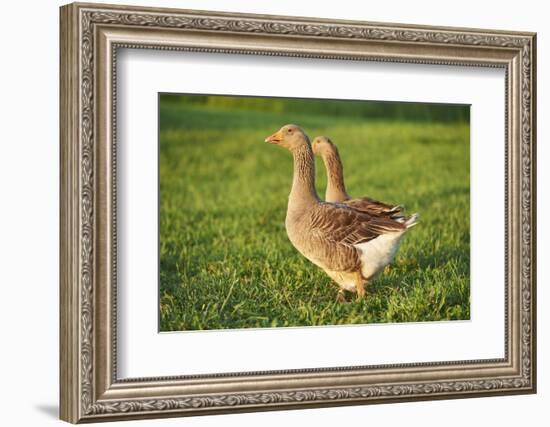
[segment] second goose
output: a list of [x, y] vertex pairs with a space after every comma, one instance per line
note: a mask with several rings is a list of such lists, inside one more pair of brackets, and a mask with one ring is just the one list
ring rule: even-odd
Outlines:
[[319, 136], [314, 139], [312, 146], [314, 153], [322, 158], [325, 166], [327, 177], [327, 186], [325, 196], [327, 202], [343, 203], [353, 208], [367, 213], [371, 215], [387, 217], [398, 220], [404, 220], [405, 218], [402, 205], [393, 205], [378, 201], [369, 197], [353, 198], [347, 193], [344, 181], [343, 167], [337, 147], [332, 143], [331, 139], [325, 136]]

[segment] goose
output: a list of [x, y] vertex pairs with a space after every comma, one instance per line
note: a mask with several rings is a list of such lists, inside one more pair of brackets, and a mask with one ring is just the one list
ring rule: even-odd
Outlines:
[[345, 291], [355, 292], [358, 299], [364, 298], [366, 284], [378, 275], [381, 270], [392, 261], [406, 232], [416, 224], [416, 215], [407, 216], [402, 222], [386, 217], [377, 217], [352, 208], [343, 204], [321, 201], [315, 189], [315, 162], [310, 140], [301, 127], [289, 123], [267, 138], [265, 142], [283, 147], [290, 151], [293, 157], [294, 166], [291, 190], [289, 195], [285, 223], [287, 235], [293, 246], [308, 260], [322, 269], [339, 287], [337, 301], [346, 302]]
[[405, 218], [402, 205], [392, 205], [367, 197], [355, 198], [351, 198], [346, 190], [343, 173], [343, 167], [337, 147], [328, 136], [318, 136], [313, 139], [312, 147], [314, 154], [321, 157], [325, 166], [327, 177], [327, 186], [325, 194], [325, 201], [330, 202], [343, 203], [357, 210], [365, 212], [371, 215], [389, 217], [403, 222]]

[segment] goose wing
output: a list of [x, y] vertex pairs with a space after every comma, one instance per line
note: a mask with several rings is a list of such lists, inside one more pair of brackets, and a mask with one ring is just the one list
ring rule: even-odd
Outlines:
[[370, 241], [385, 233], [402, 232], [406, 229], [405, 225], [390, 218], [372, 216], [342, 204], [320, 203], [311, 214], [311, 223], [309, 229], [310, 239], [312, 243], [311, 252], [316, 262], [328, 270], [337, 271], [354, 271], [360, 267], [360, 251], [356, 245]]
[[363, 197], [361, 198], [353, 198], [345, 201], [342, 203], [356, 210], [373, 216], [382, 217], [388, 217], [394, 219], [404, 217], [403, 206], [399, 205], [392, 205], [367, 197]]

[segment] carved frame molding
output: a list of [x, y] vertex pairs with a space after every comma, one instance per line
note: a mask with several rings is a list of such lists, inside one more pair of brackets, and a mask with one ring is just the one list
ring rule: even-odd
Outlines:
[[[535, 166], [535, 34], [467, 29], [429, 27], [302, 18], [86, 4], [73, 4], [61, 7], [61, 84], [60, 88], [61, 182], [61, 331], [61, 419], [74, 422], [200, 414], [489, 395], [503, 393], [533, 393], [536, 387], [535, 294], [536, 205]], [[276, 55], [336, 59], [504, 67], [507, 75], [506, 162], [506, 224], [507, 291], [505, 359], [466, 361], [372, 367], [360, 367], [214, 375], [206, 376], [117, 380], [116, 373], [116, 165], [115, 137], [116, 123], [116, 51], [120, 47], [184, 50], [233, 54]]]

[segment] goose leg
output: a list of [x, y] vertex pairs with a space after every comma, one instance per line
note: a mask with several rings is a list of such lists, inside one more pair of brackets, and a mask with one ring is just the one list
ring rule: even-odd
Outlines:
[[356, 290], [357, 294], [357, 300], [360, 300], [364, 298], [365, 296], [365, 291], [364, 284], [361, 283], [361, 284], [357, 286]]
[[356, 288], [357, 300], [361, 300], [361, 299], [365, 298], [365, 288], [367, 283], [363, 278], [359, 272], [357, 275], [356, 284]]

